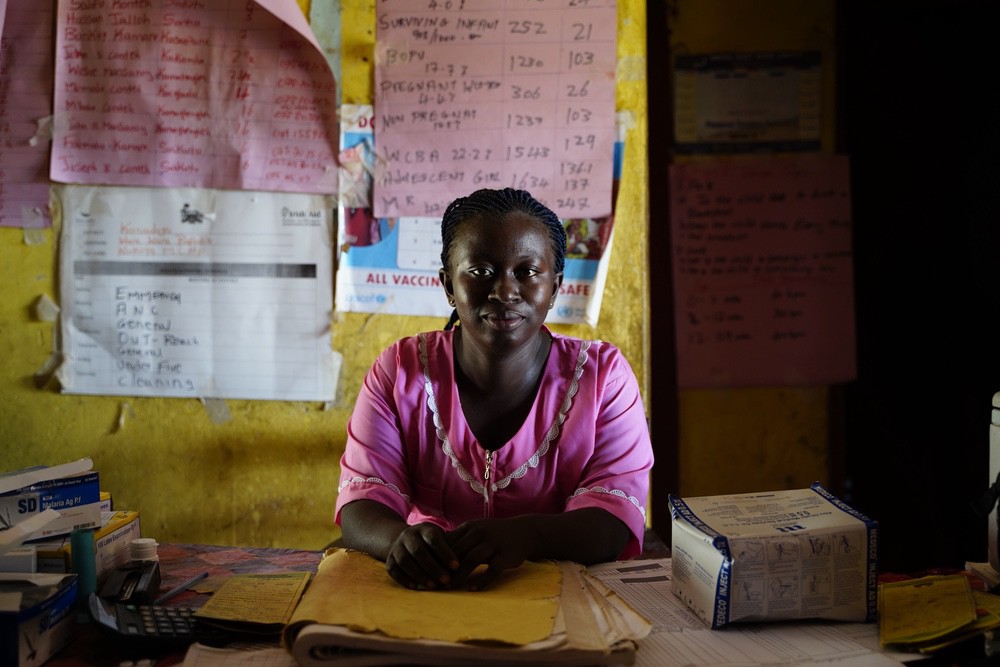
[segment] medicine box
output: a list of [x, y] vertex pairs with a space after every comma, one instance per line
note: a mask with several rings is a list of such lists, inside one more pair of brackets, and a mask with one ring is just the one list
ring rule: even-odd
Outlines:
[[41, 665], [67, 644], [74, 634], [76, 626], [77, 575], [29, 574], [17, 574], [3, 573], [0, 577], [0, 665], [24, 667]]
[[[141, 537], [140, 515], [138, 511], [102, 512], [102, 526], [95, 530], [94, 538], [95, 548], [95, 566], [97, 581], [101, 582], [106, 574], [115, 568], [129, 562], [129, 545], [132, 540]], [[37, 572], [64, 573], [72, 572], [72, 555], [69, 535], [59, 539], [36, 543]]]
[[11, 573], [32, 573], [37, 571], [37, 556], [35, 547], [32, 545], [22, 545], [8, 549], [6, 551], [0, 546], [0, 572]]
[[717, 628], [733, 622], [819, 618], [852, 621], [872, 621], [876, 620], [878, 524], [838, 499], [817, 482], [807, 489], [685, 498], [669, 495], [672, 521], [672, 564], [673, 590], [709, 627]]
[[41, 529], [27, 536], [26, 541], [34, 541], [58, 535], [67, 534], [76, 529], [98, 527], [101, 519], [99, 477], [97, 472], [90, 471], [35, 483], [28, 486], [15, 489], [0, 495], [0, 529], [7, 529], [50, 508], [57, 510], [60, 516], [47, 524]]

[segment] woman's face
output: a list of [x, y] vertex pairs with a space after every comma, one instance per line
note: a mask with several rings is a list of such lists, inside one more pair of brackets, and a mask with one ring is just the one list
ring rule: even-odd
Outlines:
[[501, 220], [478, 215], [458, 223], [449, 253], [449, 265], [441, 270], [442, 283], [449, 298], [454, 300], [461, 322], [462, 336], [472, 336], [475, 342], [500, 349], [509, 349], [533, 340], [554, 302], [563, 278], [562, 273], [555, 273], [553, 250], [546, 225], [524, 212], [507, 213]]

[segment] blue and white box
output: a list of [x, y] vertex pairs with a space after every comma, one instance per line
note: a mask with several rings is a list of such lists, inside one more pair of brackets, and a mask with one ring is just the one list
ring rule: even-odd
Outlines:
[[21, 667], [34, 667], [45, 662], [68, 643], [76, 632], [77, 575], [29, 574], [0, 574], [0, 664]]
[[0, 532], [10, 529], [18, 524], [51, 508], [58, 512], [59, 516], [25, 537], [25, 541], [39, 540], [65, 534], [78, 529], [99, 527], [101, 523], [101, 505], [99, 475], [95, 470], [38, 482], [0, 494]]
[[685, 498], [669, 495], [672, 521], [672, 568], [673, 590], [703, 622], [715, 629], [734, 622], [790, 620], [815, 618], [860, 622], [877, 620], [877, 566], [878, 524], [846, 504], [817, 482], [807, 489]]

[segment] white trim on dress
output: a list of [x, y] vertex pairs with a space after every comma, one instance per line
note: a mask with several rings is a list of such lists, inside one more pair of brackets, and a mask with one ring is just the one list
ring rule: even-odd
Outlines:
[[[523, 464], [507, 476], [491, 485], [490, 490], [495, 491], [507, 488], [514, 479], [522, 478], [530, 468], [536, 468], [539, 464], [540, 460], [548, 451], [550, 443], [558, 437], [567, 414], [579, 389], [579, 382], [588, 358], [587, 352], [591, 345], [591, 341], [583, 340], [572, 379], [557, 415], [538, 448]], [[488, 491], [477, 477], [469, 473], [455, 455], [437, 409], [435, 394], [430, 375], [426, 343], [427, 333], [418, 334], [419, 346], [419, 356], [423, 369], [425, 393], [427, 394], [427, 405], [432, 413], [436, 434], [441, 443], [442, 450], [449, 459], [459, 475], [477, 493], [488, 499]]]

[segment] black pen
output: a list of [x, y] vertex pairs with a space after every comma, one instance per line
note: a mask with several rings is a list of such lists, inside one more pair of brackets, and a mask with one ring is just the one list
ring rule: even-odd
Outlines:
[[155, 605], [160, 605], [184, 591], [200, 581], [208, 577], [209, 573], [207, 571], [201, 573], [182, 583], [156, 599], [153, 603]]

